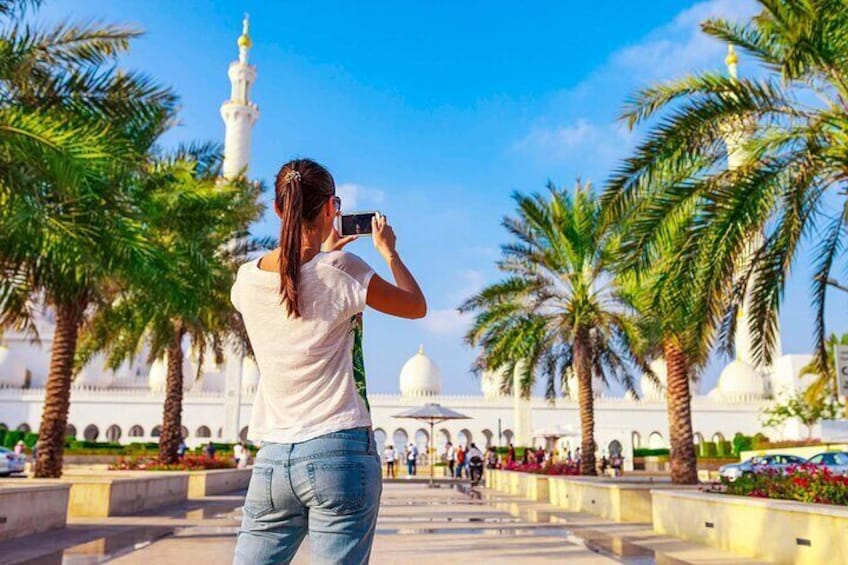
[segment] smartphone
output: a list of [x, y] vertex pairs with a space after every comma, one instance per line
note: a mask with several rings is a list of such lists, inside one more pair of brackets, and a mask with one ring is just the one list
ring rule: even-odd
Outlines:
[[372, 220], [376, 213], [375, 211], [370, 211], [366, 212], [358, 212], [341, 215], [341, 228], [340, 235], [344, 237], [354, 235], [370, 235], [372, 232]]

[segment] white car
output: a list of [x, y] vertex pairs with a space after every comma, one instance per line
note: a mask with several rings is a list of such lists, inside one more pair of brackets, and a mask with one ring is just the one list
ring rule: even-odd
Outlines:
[[739, 463], [723, 465], [718, 471], [721, 476], [733, 481], [746, 475], [770, 471], [774, 471], [784, 473], [790, 468], [796, 466], [805, 464], [807, 460], [801, 457], [790, 455], [775, 454], [777, 455], [768, 455], [761, 457], [754, 457]]
[[26, 456], [22, 454], [18, 455], [14, 451], [4, 447], [0, 447], [0, 476], [6, 476], [17, 473], [24, 473], [26, 461]]

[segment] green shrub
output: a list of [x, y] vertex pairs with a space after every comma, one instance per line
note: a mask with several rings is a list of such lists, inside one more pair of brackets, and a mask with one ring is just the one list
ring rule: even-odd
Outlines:
[[33, 432], [27, 432], [24, 436], [23, 440], [26, 446], [31, 449], [35, 446], [38, 440], [38, 434]]
[[733, 438], [732, 443], [732, 452], [734, 456], [738, 456], [742, 451], [750, 451], [753, 447], [754, 438], [750, 436], [747, 436], [741, 433], [736, 433]]
[[659, 448], [655, 449], [647, 448], [634, 448], [633, 453], [633, 457], [654, 457], [667, 456], [670, 454], [670, 450], [667, 448]]
[[0, 446], [6, 445], [5, 444], [5, 442], [4, 442], [7, 431], [5, 428], [0, 428]]
[[716, 458], [718, 455], [718, 450], [716, 444], [713, 442], [703, 442], [699, 445], [700, 451], [700, 458]]
[[17, 442], [24, 439], [24, 432], [19, 431], [15, 430], [10, 430], [6, 432], [4, 439], [3, 446], [8, 448], [13, 449]]
[[761, 449], [770, 441], [768, 437], [759, 431], [753, 438], [752, 443], [752, 449], [756, 450]]
[[717, 442], [717, 457], [729, 457], [733, 455], [733, 447], [730, 441], [723, 441]]

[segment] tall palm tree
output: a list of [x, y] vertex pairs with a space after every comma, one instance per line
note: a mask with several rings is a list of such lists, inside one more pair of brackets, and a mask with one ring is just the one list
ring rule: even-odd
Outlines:
[[108, 350], [107, 364], [114, 368], [133, 356], [146, 344], [151, 359], [165, 357], [167, 367], [166, 392], [158, 455], [163, 462], [175, 462], [180, 441], [183, 386], [184, 338], [189, 337], [198, 358], [200, 371], [209, 346], [217, 363], [221, 364], [225, 341], [239, 336], [237, 317], [230, 303], [230, 290], [240, 258], [258, 243], [244, 238], [243, 230], [262, 213], [257, 200], [260, 187], [240, 179], [230, 182], [220, 181], [220, 148], [208, 144], [180, 148], [173, 155], [158, 159], [151, 164], [134, 195], [139, 215], [145, 219], [145, 237], [151, 241], [155, 250], [144, 270], [116, 282], [119, 288], [111, 302], [95, 315], [85, 333], [83, 357], [102, 349]]
[[616, 378], [632, 391], [633, 382], [627, 364], [645, 365], [637, 355], [637, 327], [631, 311], [621, 299], [617, 284], [609, 270], [614, 253], [615, 243], [603, 226], [600, 206], [590, 186], [578, 183], [572, 194], [549, 183], [549, 196], [514, 194], [519, 216], [504, 219], [503, 224], [516, 241], [502, 246], [503, 259], [497, 264], [507, 277], [485, 288], [461, 306], [462, 311], [475, 313], [475, 320], [465, 339], [469, 344], [480, 349], [477, 365], [494, 370], [505, 368], [510, 376], [519, 369], [522, 390], [514, 390], [512, 394], [528, 396], [538, 371], [546, 378], [546, 396], [553, 401], [557, 380], [564, 392], [568, 379], [577, 379], [581, 427], [581, 473], [595, 475], [594, 417], [592, 379]]
[[90, 308], [98, 302], [105, 277], [142, 259], [148, 251], [135, 221], [127, 214], [126, 179], [174, 113], [175, 97], [142, 75], [117, 71], [114, 65], [115, 56], [126, 49], [137, 30], [115, 26], [62, 24], [45, 29], [23, 22], [24, 7], [37, 6], [39, 2], [6, 2], [0, 2], [0, 18], [4, 21], [0, 37], [0, 213], [0, 324], [35, 333], [33, 322], [36, 304], [45, 304], [54, 311], [55, 325], [35, 470], [37, 477], [58, 477], [61, 473], [73, 362], [79, 330]]
[[[848, 43], [848, 5], [838, 0], [808, 0], [801, 2], [760, 0], [761, 12], [743, 25], [713, 19], [702, 24], [703, 31], [748, 53], [762, 65], [763, 79], [737, 78], [735, 51], [729, 53], [730, 76], [707, 72], [644, 89], [631, 100], [622, 117], [633, 127], [648, 122], [651, 130], [611, 180], [605, 199], [611, 218], [630, 217], [628, 236], [632, 262], [646, 270], [662, 249], [669, 257], [658, 294], [678, 292], [697, 298], [699, 337], [691, 342], [706, 347], [715, 328], [721, 348], [731, 351], [737, 311], [745, 301], [757, 362], [769, 364], [777, 335], [777, 316], [786, 278], [804, 236], [817, 233], [813, 302], [817, 316], [817, 360], [823, 368], [827, 362], [824, 326], [826, 280], [845, 243], [846, 202], [842, 190], [848, 174]], [[824, 201], [839, 198], [838, 210], [830, 212]], [[682, 225], [671, 238], [669, 226]]]

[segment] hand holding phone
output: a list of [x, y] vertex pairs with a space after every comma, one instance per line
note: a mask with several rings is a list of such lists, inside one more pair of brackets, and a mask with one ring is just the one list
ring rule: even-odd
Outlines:
[[379, 213], [370, 211], [368, 212], [359, 212], [341, 215], [341, 236], [371, 235], [372, 231], [372, 219]]
[[385, 216], [377, 212], [372, 219], [372, 236], [375, 248], [383, 257], [387, 261], [395, 254], [396, 238], [392, 227], [388, 224]]

